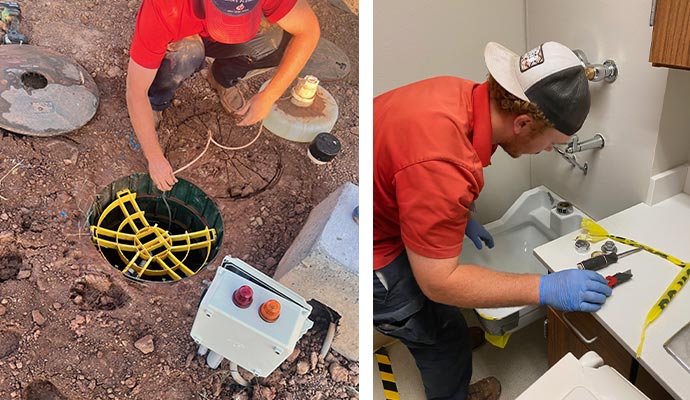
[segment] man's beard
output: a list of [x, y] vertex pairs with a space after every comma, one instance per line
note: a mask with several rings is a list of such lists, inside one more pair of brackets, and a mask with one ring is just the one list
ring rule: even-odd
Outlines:
[[503, 150], [514, 159], [519, 158], [519, 157], [524, 154], [516, 148], [519, 147], [515, 145], [515, 142], [511, 142], [511, 143], [500, 145]]

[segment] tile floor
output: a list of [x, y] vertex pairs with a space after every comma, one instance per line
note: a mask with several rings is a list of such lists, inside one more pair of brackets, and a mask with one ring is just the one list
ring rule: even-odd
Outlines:
[[[473, 355], [473, 381], [492, 375], [497, 377], [502, 385], [501, 400], [509, 400], [514, 399], [547, 371], [547, 342], [543, 335], [543, 320], [539, 320], [523, 328], [512, 335], [505, 349], [499, 349], [487, 343], [475, 351]], [[404, 345], [399, 342], [394, 342], [386, 346], [391, 362], [401, 400], [424, 400], [425, 398], [420, 376], [412, 357]], [[374, 359], [373, 366], [374, 400], [385, 400], [376, 360]], [[466, 318], [469, 325], [478, 325], [473, 312], [464, 312]]]

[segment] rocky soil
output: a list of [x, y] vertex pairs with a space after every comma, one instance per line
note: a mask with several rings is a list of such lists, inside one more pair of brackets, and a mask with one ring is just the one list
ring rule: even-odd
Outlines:
[[[322, 83], [339, 103], [340, 117], [332, 133], [340, 139], [343, 149], [332, 163], [318, 167], [306, 157], [306, 145], [288, 142], [266, 132], [247, 150], [231, 152], [213, 148], [193, 166], [179, 175], [211, 195], [224, 220], [224, 239], [218, 255], [206, 270], [175, 284], [129, 282], [104, 259], [91, 242], [86, 215], [98, 192], [116, 179], [138, 172], [146, 172], [146, 163], [130, 126], [125, 101], [125, 75], [130, 41], [140, 0], [35, 0], [22, 2], [22, 30], [34, 45], [48, 47], [72, 58], [92, 74], [100, 90], [100, 106], [94, 118], [79, 131], [46, 139], [3, 132], [0, 136], [0, 367], [0, 399], [52, 400], [57, 399], [358, 399], [359, 366], [332, 351], [323, 359], [317, 355], [325, 335], [325, 322], [320, 321], [304, 336], [286, 362], [267, 378], [254, 378], [247, 389], [233, 383], [225, 361], [218, 370], [209, 370], [189, 334], [203, 288], [202, 280], [211, 280], [224, 254], [238, 257], [269, 275], [299, 232], [312, 208], [347, 180], [358, 184], [358, 17], [347, 6], [324, 0], [309, 0], [321, 22], [322, 36], [340, 46], [349, 57], [353, 68], [344, 80]], [[257, 127], [239, 128], [223, 122], [227, 118], [201, 70], [184, 83], [176, 95], [174, 106], [163, 114], [160, 138], [174, 167], [188, 163], [204, 148], [207, 127], [217, 121], [230, 128], [217, 134], [224, 144], [243, 143], [255, 135]], [[262, 75], [245, 82], [245, 90], [250, 94], [269, 76]]]

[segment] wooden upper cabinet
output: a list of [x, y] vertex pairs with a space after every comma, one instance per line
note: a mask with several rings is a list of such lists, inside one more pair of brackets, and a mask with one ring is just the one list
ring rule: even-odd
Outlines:
[[677, 68], [686, 69], [690, 69], [690, 0], [656, 0], [656, 8], [649, 60], [654, 66]]

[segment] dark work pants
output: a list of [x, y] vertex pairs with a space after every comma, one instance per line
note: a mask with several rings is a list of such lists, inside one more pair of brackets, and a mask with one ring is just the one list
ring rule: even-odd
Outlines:
[[184, 38], [169, 45], [164, 58], [159, 68], [148, 93], [153, 110], [162, 111], [170, 106], [175, 92], [182, 82], [198, 70], [202, 68], [205, 57], [215, 58], [210, 70], [217, 82], [224, 87], [231, 87], [238, 83], [249, 71], [277, 66], [280, 62], [290, 39], [291, 35], [274, 25], [247, 42], [239, 44], [224, 44], [204, 39], [197, 35]]
[[405, 344], [415, 359], [424, 383], [426, 395], [429, 400], [465, 400], [468, 395], [468, 388], [472, 372], [472, 354], [467, 325], [460, 311], [454, 307], [433, 302], [422, 293], [414, 277], [405, 251], [383, 269], [374, 272], [373, 281], [373, 315], [375, 328], [384, 334], [397, 338]]

